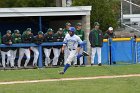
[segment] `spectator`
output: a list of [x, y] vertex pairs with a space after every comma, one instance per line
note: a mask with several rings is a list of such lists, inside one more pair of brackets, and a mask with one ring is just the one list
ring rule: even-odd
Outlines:
[[109, 27], [108, 30], [107, 30], [105, 35], [104, 36], [105, 39], [111, 38], [115, 38], [115, 35], [113, 31], [113, 27]]

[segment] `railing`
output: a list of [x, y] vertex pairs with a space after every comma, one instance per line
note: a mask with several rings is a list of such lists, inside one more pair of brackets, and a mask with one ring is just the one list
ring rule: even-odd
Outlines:
[[[42, 50], [43, 46], [52, 46], [63, 45], [63, 42], [46, 42], [44, 43], [43, 43], [39, 45], [33, 43], [29, 44], [25, 44], [27, 43], [23, 44], [24, 43], [15, 44], [10, 45], [0, 44], [0, 47], [20, 47], [18, 48], [23, 47], [38, 47], [39, 53], [38, 66], [39, 68], [43, 67], [42, 57], [43, 59]], [[88, 42], [84, 41], [83, 40], [84, 44], [83, 47], [84, 51], [87, 51], [87, 47], [86, 44]], [[84, 62], [88, 61], [87, 60], [86, 56], [84, 59]]]

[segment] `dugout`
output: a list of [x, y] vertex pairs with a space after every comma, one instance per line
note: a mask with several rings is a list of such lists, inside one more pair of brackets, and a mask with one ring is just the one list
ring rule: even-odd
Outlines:
[[[38, 31], [42, 31], [45, 33], [49, 27], [50, 28], [51, 28], [56, 32], [59, 27], [64, 28], [66, 22], [69, 22], [73, 25], [71, 26], [75, 26], [77, 22], [81, 22], [83, 25], [83, 29], [85, 32], [85, 39], [88, 40], [88, 35], [90, 31], [90, 16], [91, 6], [77, 6], [73, 7], [33, 7], [15, 8], [0, 8], [0, 31], [3, 36], [6, 32], [6, 30], [12, 30], [13, 33], [13, 30], [18, 29], [22, 32], [21, 33], [27, 29], [25, 28], [32, 28], [32, 31], [34, 35], [36, 35]], [[88, 49], [90, 48], [89, 43], [87, 43]]]

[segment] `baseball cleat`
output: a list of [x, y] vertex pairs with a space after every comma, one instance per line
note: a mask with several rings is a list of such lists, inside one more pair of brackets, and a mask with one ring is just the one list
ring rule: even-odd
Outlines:
[[89, 56], [89, 54], [87, 52], [83, 51], [82, 55], [83, 53], [83, 56]]
[[63, 75], [65, 73], [62, 71], [60, 71], [59, 74]]
[[101, 62], [100, 64], [99, 62], [98, 66], [102, 66]]

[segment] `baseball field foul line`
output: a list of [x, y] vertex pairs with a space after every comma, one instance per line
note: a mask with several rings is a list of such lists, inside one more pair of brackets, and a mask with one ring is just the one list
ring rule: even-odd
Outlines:
[[65, 81], [78, 80], [83, 80], [96, 79], [106, 79], [115, 78], [119, 78], [132, 77], [140, 77], [140, 74], [130, 74], [128, 75], [122, 75], [108, 76], [101, 76], [91, 77], [87, 77], [73, 78], [66, 78], [54, 79], [50, 79], [38, 80], [34, 80], [20, 81], [14, 81], [4, 82], [0, 82], [0, 85], [4, 85], [17, 84], [31, 83], [35, 83], [46, 82], [59, 81]]

